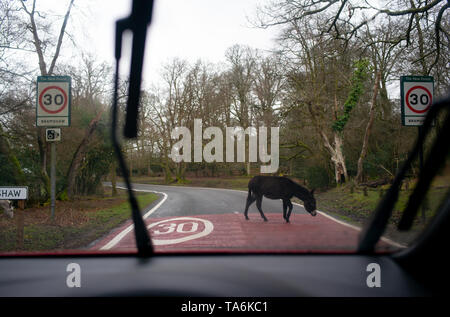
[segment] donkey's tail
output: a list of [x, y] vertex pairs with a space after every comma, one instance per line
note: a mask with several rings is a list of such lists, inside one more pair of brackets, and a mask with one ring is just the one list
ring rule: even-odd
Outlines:
[[252, 195], [252, 190], [249, 185], [248, 192], [248, 197], [250, 198]]

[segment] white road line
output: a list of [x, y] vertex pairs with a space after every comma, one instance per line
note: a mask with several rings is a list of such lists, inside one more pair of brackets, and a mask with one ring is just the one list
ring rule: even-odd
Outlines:
[[[327, 218], [332, 220], [340, 224], [358, 231], [359, 231], [363, 230], [361, 228], [350, 224], [340, 220], [336, 219], [336, 218], [329, 215], [324, 212], [317, 210], [316, 210], [318, 213], [326, 217]], [[385, 237], [381, 237], [380, 239], [387, 243], [400, 248], [406, 248], [407, 246], [394, 241], [390, 239]], [[294, 205], [301, 206], [303, 209], [304, 207], [304, 206], [298, 203], [293, 202]]]
[[[134, 229], [134, 223], [123, 230], [118, 234], [110, 241], [107, 244], [100, 248], [100, 250], [108, 250], [112, 248], [118, 243], [129, 233]], [[154, 212], [164, 203], [168, 196], [167, 193], [150, 190], [145, 190], [133, 189], [134, 191], [147, 192], [158, 193], [163, 195], [164, 196], [162, 200], [149, 211], [145, 214], [143, 216], [144, 219], [148, 218], [153, 212]], [[127, 189], [128, 188], [117, 186], [117, 188], [123, 189]]]

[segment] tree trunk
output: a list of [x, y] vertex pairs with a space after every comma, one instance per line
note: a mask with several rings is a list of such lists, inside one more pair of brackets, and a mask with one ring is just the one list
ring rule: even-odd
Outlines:
[[375, 115], [376, 100], [379, 88], [380, 76], [382, 75], [378, 71], [376, 78], [373, 89], [373, 95], [370, 109], [369, 114], [369, 120], [366, 127], [364, 138], [360, 155], [357, 165], [357, 174], [356, 179], [359, 183], [363, 182], [363, 161], [367, 155], [368, 143]]
[[344, 183], [348, 180], [348, 176], [345, 162], [345, 158], [342, 149], [343, 143], [343, 139], [342, 135], [338, 132], [334, 132], [334, 145], [331, 145], [328, 137], [325, 132], [323, 128], [317, 119], [312, 109], [312, 104], [308, 104], [308, 108], [312, 118], [314, 127], [323, 140], [323, 144], [326, 149], [330, 155], [331, 162], [333, 163], [335, 171], [335, 180], [337, 184]]
[[153, 140], [151, 140], [150, 149], [150, 151], [148, 159], [148, 176], [153, 176], [154, 174], [154, 173], [151, 167], [153, 159], [153, 150], [154, 152], [153, 143], [154, 145]]
[[180, 162], [176, 164], [176, 179], [178, 183], [184, 183], [186, 180], [185, 173], [186, 169], [186, 165], [184, 162]]
[[163, 162], [162, 164], [164, 171], [165, 183], [168, 184], [172, 181], [172, 173], [169, 166], [170, 162], [167, 151], [169, 150], [165, 147], [164, 150], [164, 157], [162, 161]]
[[37, 129], [37, 140], [39, 149], [40, 157], [40, 165], [41, 171], [40, 176], [42, 183], [43, 183], [46, 195], [45, 199], [50, 196], [51, 186], [50, 182], [50, 178], [47, 171], [47, 165], [48, 151], [49, 147], [47, 146], [47, 142], [43, 141], [45, 140], [43, 136], [43, 128], [39, 127]]
[[342, 150], [343, 140], [342, 136], [339, 133], [335, 132], [334, 135], [334, 148], [332, 152], [331, 153], [331, 159], [334, 164], [335, 168], [335, 179], [337, 184], [341, 184], [346, 182], [348, 180], [348, 176], [345, 161], [344, 155]]
[[165, 180], [165, 184], [169, 184], [172, 180], [172, 174], [170, 170], [170, 168], [167, 162], [166, 163], [165, 165], [164, 163], [164, 172]]
[[320, 132], [324, 143], [324, 147], [326, 148], [330, 155], [330, 159], [334, 166], [335, 172], [335, 180], [337, 184], [340, 184], [346, 182], [348, 178], [344, 155], [342, 151], [343, 140], [341, 135], [337, 132], [334, 132], [334, 143], [335, 144], [331, 145], [327, 136], [322, 129]]
[[117, 196], [118, 192], [117, 194], [116, 180], [117, 176], [116, 172], [116, 168], [117, 166], [115, 161], [115, 159], [111, 165], [111, 177], [112, 191], [112, 195], [113, 197]]
[[101, 116], [102, 112], [100, 111], [95, 118], [92, 119], [87, 129], [84, 137], [75, 152], [67, 173], [67, 194], [70, 200], [73, 198], [75, 191], [75, 181], [78, 171], [79, 167], [84, 156], [90, 139], [96, 128]]
[[133, 176], [133, 149], [131, 149], [129, 156], [129, 173], [131, 179]]

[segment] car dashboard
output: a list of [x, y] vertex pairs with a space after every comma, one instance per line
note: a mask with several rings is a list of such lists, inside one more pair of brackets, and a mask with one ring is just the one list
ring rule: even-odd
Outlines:
[[[409, 275], [388, 255], [367, 255], [293, 254], [254, 254], [180, 255], [155, 255], [149, 258], [144, 258], [127, 255], [27, 257], [4, 258], [0, 260], [0, 296], [60, 297], [133, 296], [233, 297], [299, 297], [303, 296], [326, 297], [371, 297], [426, 296], [431, 294]], [[376, 287], [367, 282], [371, 272], [367, 266], [374, 262], [380, 266], [380, 284]], [[75, 286], [67, 282], [71, 277], [70, 263], [76, 263], [79, 267], [79, 284]]]

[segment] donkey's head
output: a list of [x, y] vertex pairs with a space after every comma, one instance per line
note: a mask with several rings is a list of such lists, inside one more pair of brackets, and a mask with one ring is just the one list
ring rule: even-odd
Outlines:
[[314, 189], [312, 189], [309, 193], [309, 195], [305, 195], [304, 200], [303, 198], [304, 206], [304, 207], [308, 213], [309, 212], [312, 216], [316, 216], [317, 215], [316, 208], [316, 201], [313, 194], [314, 194]]
[[14, 208], [12, 204], [12, 201], [6, 200], [0, 200], [0, 210], [3, 209], [5, 214], [9, 217], [12, 218], [13, 218], [14, 213], [13, 212]]

